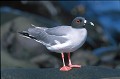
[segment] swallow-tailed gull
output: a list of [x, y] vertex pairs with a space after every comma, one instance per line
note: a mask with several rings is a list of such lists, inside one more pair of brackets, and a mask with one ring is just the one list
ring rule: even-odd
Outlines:
[[[23, 31], [18, 33], [22, 34], [22, 36], [29, 37], [27, 38], [33, 39], [38, 42], [41, 43], [46, 46], [47, 49], [53, 52], [61, 53], [62, 58], [63, 62], [63, 67], [60, 68], [61, 71], [67, 71], [71, 69], [73, 67], [81, 67], [81, 65], [72, 65], [70, 57], [70, 52], [73, 52], [79, 48], [83, 45], [86, 39], [87, 35], [87, 31], [85, 27], [85, 25], [87, 22], [88, 21], [84, 19], [86, 18], [80, 17], [76, 17], [72, 22], [71, 26], [66, 26], [66, 25], [54, 27], [52, 28], [41, 27], [37, 27], [33, 25], [31, 25], [35, 27], [33, 28], [29, 28], [28, 31]], [[64, 57], [64, 53], [68, 53], [68, 57], [69, 63], [67, 67], [65, 64]], [[94, 24], [90, 22], [91, 25], [95, 25]]]

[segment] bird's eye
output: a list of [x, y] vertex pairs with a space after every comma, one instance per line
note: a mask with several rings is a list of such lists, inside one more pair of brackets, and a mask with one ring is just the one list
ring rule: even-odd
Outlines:
[[75, 21], [77, 22], [75, 23], [81, 23], [83, 21], [80, 19]]
[[80, 23], [80, 20], [76, 20], [76, 23]]

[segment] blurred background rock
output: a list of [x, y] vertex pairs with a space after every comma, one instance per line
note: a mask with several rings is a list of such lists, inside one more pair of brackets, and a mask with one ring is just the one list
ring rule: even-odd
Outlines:
[[[51, 68], [49, 67], [56, 68], [62, 66], [61, 55], [57, 53], [48, 51], [42, 44], [40, 44], [33, 40], [22, 37], [17, 33], [20, 31], [27, 30], [27, 28], [31, 27], [31, 24], [42, 27], [53, 27], [61, 25], [70, 25], [73, 18], [77, 17], [75, 16], [80, 16], [85, 17], [88, 21], [92, 21], [95, 25], [95, 27], [91, 28], [87, 25], [88, 31], [88, 35], [87, 40], [83, 46], [73, 53], [71, 57], [74, 64], [89, 65], [99, 66], [103, 66], [113, 68], [120, 68], [120, 1], [1, 1], [0, 6], [1, 20], [1, 67], [4, 68]], [[67, 62], [67, 57], [66, 60]]]

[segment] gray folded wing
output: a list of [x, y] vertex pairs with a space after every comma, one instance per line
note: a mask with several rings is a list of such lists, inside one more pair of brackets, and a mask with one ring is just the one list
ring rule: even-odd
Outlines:
[[51, 35], [54, 35], [59, 36], [66, 35], [70, 30], [71, 32], [72, 27], [70, 26], [56, 26], [58, 27], [49, 28], [46, 30], [46, 34], [47, 33]]
[[[65, 32], [63, 32], [59, 33], [61, 32], [57, 30], [61, 30], [63, 28], [58, 29], [60, 28], [56, 29], [58, 28], [50, 29], [52, 28], [46, 28], [38, 27], [40, 28], [36, 27], [34, 28], [29, 28], [28, 31], [29, 35], [33, 36], [35, 39], [35, 40], [40, 42], [43, 43], [48, 46], [49, 44], [51, 46], [56, 44], [55, 40], [60, 41], [58, 42], [63, 43], [67, 41], [68, 39], [63, 37], [61, 37], [65, 35]], [[61, 35], [61, 33], [62, 33], [62, 34]]]

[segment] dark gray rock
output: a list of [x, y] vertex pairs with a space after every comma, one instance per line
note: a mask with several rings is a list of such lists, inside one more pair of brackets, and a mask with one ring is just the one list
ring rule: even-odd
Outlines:
[[67, 72], [58, 71], [60, 70], [57, 68], [53, 68], [37, 69], [2, 69], [1, 72], [1, 78], [4, 79], [96, 79], [105, 78], [116, 77], [120, 77], [120, 69], [114, 69], [101, 67], [91, 66], [83, 66], [82, 68], [78, 69], [75, 68]]

